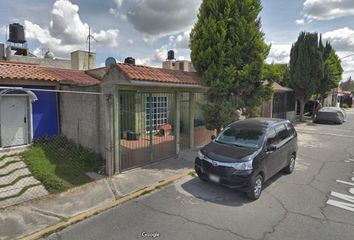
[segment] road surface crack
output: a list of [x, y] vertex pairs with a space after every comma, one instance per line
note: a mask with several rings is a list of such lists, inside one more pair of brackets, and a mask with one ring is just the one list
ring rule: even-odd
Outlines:
[[285, 207], [284, 203], [281, 202], [276, 196], [269, 192], [266, 192], [275, 199], [281, 206], [281, 207], [285, 212], [281, 218], [272, 226], [272, 230], [270, 231], [265, 232], [260, 240], [264, 240], [267, 236], [268, 235], [273, 234], [276, 230], [276, 229], [287, 217], [289, 213], [289, 210]]
[[256, 240], [256, 239], [248, 237], [242, 235], [232, 231], [232, 230], [225, 228], [220, 228], [207, 223], [200, 222], [193, 220], [181, 215], [167, 212], [157, 209], [141, 202], [135, 202], [147, 208], [148, 208], [153, 211], [170, 216], [182, 218], [188, 222], [193, 223], [211, 228], [218, 231], [222, 231], [227, 232], [239, 238], [245, 239]]

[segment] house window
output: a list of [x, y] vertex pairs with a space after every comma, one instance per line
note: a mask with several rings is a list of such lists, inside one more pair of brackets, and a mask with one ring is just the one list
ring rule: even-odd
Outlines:
[[[166, 96], [154, 96], [152, 97], [147, 97], [146, 100], [146, 131], [150, 131], [150, 118], [151, 120], [152, 130], [155, 131], [159, 130], [160, 126], [167, 123], [168, 109], [168, 97]], [[151, 117], [150, 115], [151, 112]]]

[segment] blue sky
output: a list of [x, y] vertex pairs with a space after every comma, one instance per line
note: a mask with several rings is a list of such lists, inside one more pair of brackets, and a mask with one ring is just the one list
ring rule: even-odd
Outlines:
[[[92, 43], [94, 49], [97, 53], [97, 66], [102, 66], [107, 57], [112, 56], [120, 61], [129, 56], [136, 58], [138, 64], [143, 64], [153, 66], [159, 66], [166, 57], [168, 49], [175, 49], [177, 58], [184, 59], [190, 59], [190, 52], [188, 48], [189, 32], [196, 20], [201, 0], [177, 0], [171, 1], [159, 0], [39, 0], [1, 0], [0, 17], [0, 43], [5, 41], [6, 26], [11, 23], [18, 22], [24, 25], [30, 49], [34, 53], [40, 57], [48, 48], [59, 58], [69, 58], [70, 52], [79, 49], [87, 49], [86, 39], [89, 25], [92, 30], [92, 34], [97, 41]], [[341, 58], [354, 52], [354, 0], [262, 0], [263, 10], [261, 14], [263, 30], [265, 34], [265, 39], [272, 47], [267, 62], [288, 62], [291, 44], [295, 42], [300, 31], [320, 32], [325, 39], [330, 41]], [[343, 59], [344, 74], [343, 79], [354, 75], [354, 56]]]

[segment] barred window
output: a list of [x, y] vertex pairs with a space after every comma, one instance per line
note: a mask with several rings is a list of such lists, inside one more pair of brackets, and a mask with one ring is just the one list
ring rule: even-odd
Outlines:
[[[146, 131], [150, 131], [150, 118], [151, 120], [152, 130], [154, 131], [159, 130], [160, 126], [167, 123], [168, 111], [168, 97], [166, 96], [154, 96], [152, 97], [147, 97], [146, 100]], [[150, 117], [150, 113], [152, 114]]]

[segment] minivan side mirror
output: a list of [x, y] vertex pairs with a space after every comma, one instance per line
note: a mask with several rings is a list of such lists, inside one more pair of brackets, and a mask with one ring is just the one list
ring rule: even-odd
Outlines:
[[211, 140], [213, 140], [217, 137], [214, 135], [213, 135], [211, 136]]
[[267, 146], [267, 152], [273, 152], [277, 150], [277, 146], [273, 144], [271, 144]]

